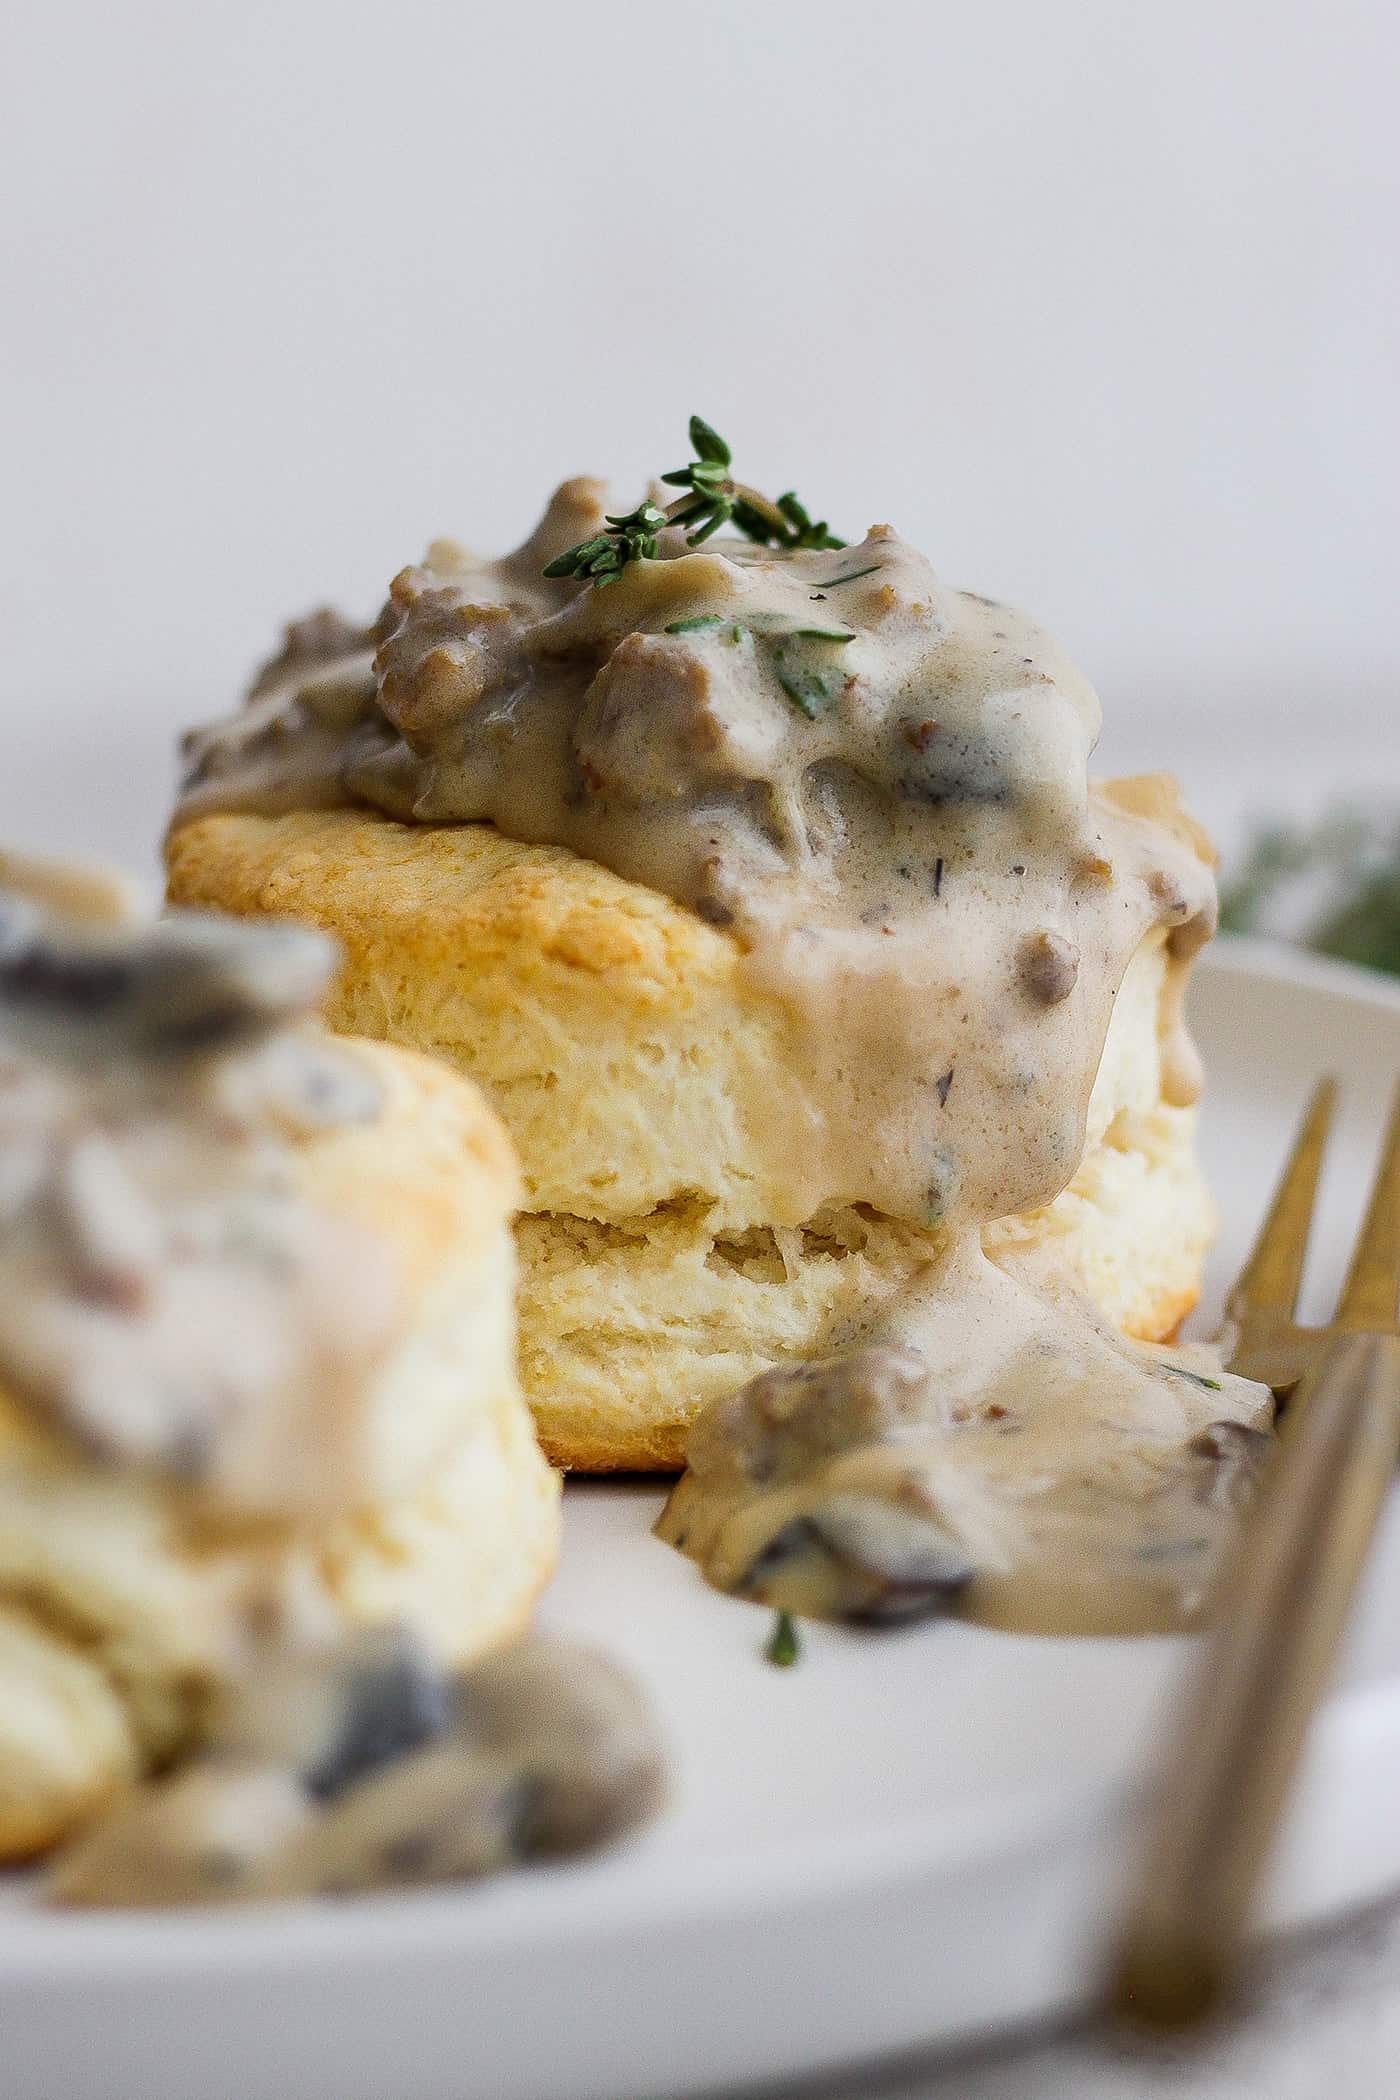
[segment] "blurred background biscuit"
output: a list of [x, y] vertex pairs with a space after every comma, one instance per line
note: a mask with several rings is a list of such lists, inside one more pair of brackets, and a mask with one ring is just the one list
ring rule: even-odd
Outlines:
[[202, 1707], [256, 1622], [270, 1617], [319, 1640], [356, 1626], [396, 1622], [448, 1662], [465, 1662], [514, 1638], [554, 1565], [559, 1531], [558, 1480], [542, 1456], [515, 1377], [513, 1210], [519, 1182], [507, 1138], [477, 1092], [454, 1073], [408, 1051], [370, 1042], [346, 1046], [382, 1086], [380, 1116], [304, 1137], [293, 1148], [300, 1193], [337, 1217], [374, 1223], [400, 1276], [398, 1325], [369, 1393], [361, 1455], [368, 1492], [353, 1508], [295, 1519], [218, 1517], [187, 1488], [155, 1473], [95, 1462], [0, 1388], [0, 1782], [0, 1858], [22, 1857], [49, 1845], [96, 1811], [114, 1790], [174, 1759], [197, 1734]]

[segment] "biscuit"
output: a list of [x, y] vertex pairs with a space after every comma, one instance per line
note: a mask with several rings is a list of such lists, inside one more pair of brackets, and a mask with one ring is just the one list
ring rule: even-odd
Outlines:
[[390, 1621], [403, 1624], [446, 1660], [463, 1663], [514, 1638], [554, 1565], [559, 1535], [558, 1481], [541, 1454], [515, 1375], [511, 1216], [519, 1181], [507, 1139], [475, 1090], [444, 1068], [405, 1050], [369, 1043], [347, 1046], [381, 1081], [384, 1110], [373, 1123], [335, 1127], [298, 1141], [295, 1165], [305, 1196], [339, 1216], [373, 1221], [400, 1269], [400, 1325], [373, 1387], [362, 1454], [369, 1494], [355, 1509], [301, 1522], [214, 1523], [185, 1488], [155, 1474], [95, 1463], [0, 1390], [0, 1665], [7, 1691], [0, 1713], [0, 1858], [24, 1856], [55, 1842], [141, 1773], [167, 1765], [197, 1735], [202, 1705], [232, 1658], [242, 1622], [252, 1604], [323, 1632]]
[[[546, 1447], [575, 1470], [679, 1469], [692, 1421], [702, 1408], [778, 1362], [813, 1357], [855, 1335], [928, 1262], [927, 1236], [862, 1209], [828, 1210], [804, 1228], [760, 1228], [717, 1234], [703, 1210], [678, 1204], [622, 1227], [546, 1214], [521, 1218], [521, 1375]], [[1169, 1336], [1196, 1300], [1203, 1254], [1215, 1216], [1193, 1152], [1194, 1111], [1161, 1107], [1142, 1115], [1125, 1110], [1052, 1206], [988, 1228], [983, 1245], [998, 1262], [1054, 1259], [1126, 1333], [1152, 1341]]]
[[[743, 1124], [743, 1107], [780, 1084], [790, 1046], [784, 1009], [743, 975], [737, 942], [668, 899], [560, 848], [516, 844], [486, 825], [406, 826], [361, 810], [215, 815], [177, 824], [166, 847], [173, 901], [306, 920], [336, 935], [347, 961], [326, 1016], [333, 1027], [416, 1045], [473, 1076], [501, 1115], [521, 1156], [528, 1214], [520, 1220], [522, 1378], [547, 1451], [559, 1463], [586, 1470], [678, 1467], [689, 1423], [704, 1403], [776, 1360], [814, 1353], [909, 1276], [930, 1251], [926, 1235], [862, 1210], [828, 1208], [807, 1219], [786, 1219], [768, 1148]], [[1213, 1211], [1194, 1159], [1192, 1112], [1164, 1106], [1161, 1043], [1168, 963], [1160, 933], [1144, 944], [1122, 983], [1090, 1107], [1085, 1158], [1071, 1186], [1047, 1209], [990, 1228], [988, 1251], [1024, 1262], [1051, 1248], [1125, 1331], [1153, 1340], [1170, 1334], [1194, 1301]]]
[[324, 1015], [334, 1029], [401, 1042], [443, 1058], [481, 1085], [508, 1128], [523, 1165], [527, 1208], [612, 1220], [635, 1218], [688, 1193], [704, 1195], [726, 1227], [768, 1223], [781, 1211], [783, 1192], [755, 1170], [758, 1147], [734, 1106], [750, 1094], [752, 1079], [784, 1068], [789, 1024], [780, 1003], [742, 983], [736, 941], [664, 897], [560, 848], [516, 844], [485, 825], [410, 828], [362, 811], [206, 816], [176, 827], [167, 846], [171, 902], [301, 920], [335, 934], [345, 961]]

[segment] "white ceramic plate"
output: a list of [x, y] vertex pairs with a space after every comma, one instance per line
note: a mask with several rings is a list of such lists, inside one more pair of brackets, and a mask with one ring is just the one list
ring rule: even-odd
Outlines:
[[[818, 2069], [1000, 2026], [1070, 2004], [1088, 1991], [1137, 1787], [1184, 1645], [1175, 1641], [1014, 1638], [950, 1624], [885, 1635], [807, 1631], [800, 1667], [780, 1673], [761, 1660], [769, 1615], [715, 1595], [648, 1530], [661, 1497], [648, 1487], [614, 1483], [570, 1489], [564, 1561], [545, 1616], [624, 1655], [651, 1688], [675, 1754], [675, 1805], [651, 1834], [599, 1863], [536, 1872], [456, 1892], [244, 1914], [63, 1918], [34, 1911], [17, 1885], [0, 1917], [0, 2086], [7, 2100], [602, 2100], [646, 2100]], [[1211, 1291], [1237, 1266], [1308, 1083], [1323, 1066], [1342, 1072], [1348, 1092], [1310, 1287], [1319, 1312], [1337, 1281], [1400, 1046], [1400, 990], [1353, 972], [1239, 944], [1211, 957], [1197, 982], [1194, 1018], [1212, 1070], [1205, 1147], [1225, 1216]], [[1269, 1901], [1274, 1926], [1316, 1920], [1400, 1886], [1400, 1523], [1392, 1520], [1375, 1563], [1344, 1680], [1322, 1720]]]

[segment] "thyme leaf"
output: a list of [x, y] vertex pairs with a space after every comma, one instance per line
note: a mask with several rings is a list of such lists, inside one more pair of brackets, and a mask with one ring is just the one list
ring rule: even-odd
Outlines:
[[877, 573], [884, 565], [879, 562], [835, 578], [823, 581], [823, 590], [829, 590], [843, 584]]
[[779, 658], [775, 666], [776, 674], [783, 690], [796, 707], [810, 720], [815, 720], [832, 698], [830, 682], [824, 673], [810, 666]]
[[1186, 1380], [1202, 1389], [1218, 1392], [1223, 1390], [1222, 1381], [1197, 1373], [1183, 1366], [1167, 1363], [1163, 1367], [1168, 1373]]
[[776, 1667], [787, 1668], [796, 1664], [800, 1658], [801, 1649], [799, 1636], [793, 1616], [786, 1610], [778, 1610], [775, 1622], [764, 1652], [767, 1660]]
[[698, 415], [692, 414], [689, 420], [689, 434], [692, 447], [700, 461], [715, 464], [727, 470], [731, 463], [732, 456], [729, 446], [715, 430]]

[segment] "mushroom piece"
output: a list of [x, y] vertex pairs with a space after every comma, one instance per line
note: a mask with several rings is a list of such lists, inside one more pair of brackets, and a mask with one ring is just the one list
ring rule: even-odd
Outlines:
[[688, 1478], [703, 1486], [713, 1479], [736, 1478], [736, 1484], [751, 1482], [775, 1486], [802, 1480], [816, 1466], [851, 1449], [878, 1442], [892, 1431], [923, 1421], [928, 1396], [928, 1365], [916, 1350], [899, 1345], [867, 1343], [811, 1362], [774, 1366], [700, 1417], [693, 1432], [688, 1457]]
[[567, 1642], [536, 1635], [468, 1673], [463, 1680], [459, 1731], [484, 1753], [508, 1756], [517, 1762], [530, 1782], [531, 1799], [523, 1830], [526, 1849], [533, 1854], [573, 1853], [607, 1841], [646, 1821], [661, 1807], [665, 1792], [665, 1760], [650, 1709], [632, 1678], [604, 1653]]
[[1063, 1003], [1073, 990], [1078, 979], [1080, 960], [1079, 948], [1064, 936], [1048, 929], [1042, 929], [1026, 937], [1018, 949], [1017, 966], [1020, 982], [1031, 998], [1044, 1005]]
[[624, 636], [592, 682], [572, 735], [581, 778], [589, 794], [625, 803], [683, 801], [773, 778], [791, 731], [790, 711], [782, 714], [752, 686], [751, 645], [742, 640], [636, 631]]
[[523, 676], [522, 617], [517, 609], [473, 591], [469, 584], [442, 581], [431, 569], [418, 567], [399, 573], [391, 587], [391, 601], [401, 616], [383, 640], [374, 659], [380, 708], [415, 753], [431, 756], [446, 736], [490, 695], [510, 689]]
[[373, 714], [377, 687], [372, 666], [376, 628], [357, 627], [328, 607], [287, 625], [282, 649], [260, 667], [241, 706], [231, 716], [186, 732], [180, 742], [184, 807], [190, 811], [205, 807], [325, 806], [339, 801], [338, 772], [340, 749], [347, 736]]
[[871, 1494], [834, 1493], [815, 1500], [775, 1532], [752, 1561], [739, 1587], [742, 1594], [766, 1603], [815, 1616], [845, 1618], [868, 1623], [900, 1623], [940, 1613], [970, 1585], [976, 1571], [966, 1550], [932, 1517]]
[[206, 1727], [206, 1744], [218, 1754], [291, 1768], [314, 1800], [328, 1802], [382, 1766], [441, 1735], [453, 1721], [457, 1681], [405, 1629], [388, 1627], [366, 1630], [334, 1647], [309, 1653], [273, 1643], [262, 1644], [241, 1679], [223, 1689], [211, 1705]]
[[285, 624], [282, 648], [259, 667], [246, 696], [250, 704], [270, 691], [312, 680], [316, 674], [336, 670], [371, 647], [374, 630], [352, 622], [333, 607], [323, 606]]
[[1266, 1459], [1275, 1446], [1275, 1439], [1267, 1432], [1227, 1419], [1211, 1423], [1191, 1439], [1186, 1449], [1203, 1465], [1196, 1498], [1207, 1506], [1240, 1513], [1255, 1495]]
[[340, 1790], [272, 1867], [270, 1885], [288, 1891], [313, 1889], [328, 1893], [474, 1877], [537, 1858], [578, 1853], [607, 1842], [651, 1819], [664, 1797], [664, 1762], [648, 1710], [631, 1681], [602, 1655], [536, 1637], [472, 1669], [457, 1681], [453, 1723], [430, 1743], [382, 1765], [371, 1776]]
[[337, 1897], [386, 1888], [474, 1879], [504, 1870], [524, 1859], [523, 1821], [528, 1794], [527, 1784], [505, 1759], [479, 1758], [450, 1737], [378, 1770], [307, 1823], [287, 1849], [269, 1863], [263, 1894], [290, 1896], [311, 1893]]
[[336, 952], [331, 941], [310, 929], [289, 925], [255, 925], [198, 913], [181, 913], [148, 928], [110, 932], [49, 926], [24, 905], [17, 910], [7, 901], [0, 915], [0, 1044], [71, 1067], [111, 1066], [122, 1060], [177, 1060], [255, 1040], [315, 1008], [331, 982]]

